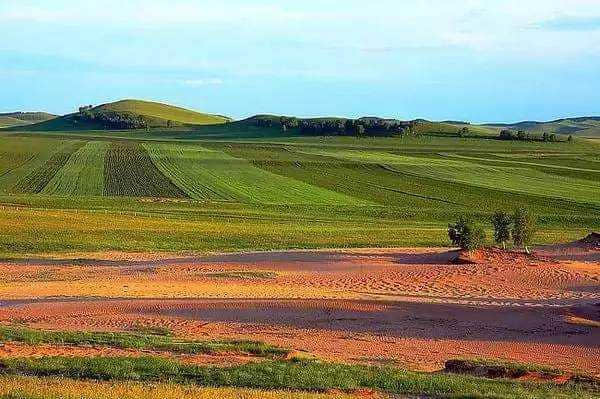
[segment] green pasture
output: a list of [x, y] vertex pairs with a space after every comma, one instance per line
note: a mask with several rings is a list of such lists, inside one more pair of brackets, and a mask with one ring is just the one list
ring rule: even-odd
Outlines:
[[87, 133], [80, 135], [0, 134], [0, 252], [9, 257], [40, 253], [101, 250], [224, 251], [260, 249], [378, 246], [447, 246], [446, 226], [461, 215], [469, 214], [485, 224], [496, 209], [528, 208], [538, 216], [540, 228], [535, 241], [541, 243], [572, 240], [600, 227], [600, 160], [596, 143], [580, 140], [570, 143], [504, 142], [488, 138], [466, 138], [427, 136], [407, 139], [389, 138], [255, 137], [251, 139], [177, 140], [168, 135], [160, 140], [138, 132], [130, 133], [129, 139], [124, 132]]

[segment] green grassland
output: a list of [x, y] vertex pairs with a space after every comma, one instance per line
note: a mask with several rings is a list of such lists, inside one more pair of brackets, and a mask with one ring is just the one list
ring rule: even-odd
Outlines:
[[5, 376], [61, 377], [77, 380], [123, 382], [136, 381], [182, 384], [193, 386], [251, 388], [269, 390], [283, 390], [325, 392], [329, 390], [349, 391], [366, 388], [389, 394], [422, 396], [430, 398], [494, 398], [505, 399], [580, 398], [584, 399], [600, 397], [597, 386], [571, 383], [561, 386], [545, 383], [530, 383], [472, 377], [457, 374], [409, 372], [389, 367], [356, 366], [316, 361], [289, 361], [273, 360], [228, 367], [212, 367], [184, 364], [174, 360], [155, 357], [132, 358], [80, 357], [71, 358], [61, 357], [0, 359], [0, 368]]
[[86, 115], [90, 117], [82, 118], [82, 112], [74, 113], [50, 119], [32, 120], [24, 126], [13, 126], [11, 130], [22, 131], [49, 132], [58, 131], [75, 131], [106, 130], [104, 123], [96, 117], [100, 115], [123, 118], [140, 122], [145, 126], [151, 128], [164, 128], [177, 126], [181, 129], [188, 129], [194, 126], [223, 124], [229, 121], [228, 117], [197, 112], [165, 104], [139, 100], [124, 100], [100, 105], [87, 110]]
[[556, 143], [500, 141], [492, 130], [471, 131], [467, 137], [458, 137], [448, 123], [437, 124], [421, 122], [422, 131], [414, 137], [374, 138], [302, 136], [293, 130], [285, 134], [278, 128], [259, 128], [247, 120], [183, 130], [44, 132], [0, 131], [0, 253], [9, 256], [57, 252], [109, 250], [142, 251], [229, 251], [250, 249], [430, 245], [447, 245], [446, 225], [466, 213], [485, 223], [496, 209], [528, 208], [538, 216], [540, 228], [535, 241], [541, 243], [572, 240], [600, 227], [600, 144], [589, 140]]
[[535, 134], [540, 134], [544, 132], [551, 134], [574, 135], [580, 137], [600, 137], [600, 117], [580, 117], [578, 118], [568, 118], [547, 122], [523, 122], [512, 124], [503, 124], [487, 125], [488, 127], [505, 128], [516, 130], [523, 130]]
[[0, 116], [0, 128], [5, 127], [18, 126], [27, 124], [27, 122], [20, 120], [10, 116]]
[[14, 112], [12, 113], [0, 113], [0, 128], [7, 127], [20, 126], [32, 124], [54, 119], [57, 116], [42, 112]]
[[123, 100], [99, 106], [98, 109], [103, 110], [109, 110], [119, 112], [129, 112], [149, 117], [158, 118], [191, 125], [207, 125], [223, 123], [229, 120], [228, 118], [216, 115], [201, 113], [170, 105], [153, 102], [138, 100]]

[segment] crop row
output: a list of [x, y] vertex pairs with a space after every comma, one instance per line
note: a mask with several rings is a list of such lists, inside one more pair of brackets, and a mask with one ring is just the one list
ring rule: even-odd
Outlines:
[[104, 194], [108, 196], [157, 197], [170, 198], [184, 198], [188, 196], [170, 180], [156, 168], [149, 155], [139, 143], [123, 141], [123, 142], [112, 142], [105, 156], [104, 175]]
[[59, 171], [62, 167], [63, 168], [73, 154], [86, 144], [84, 141], [73, 141], [62, 147], [54, 153], [41, 165], [33, 169], [22, 179], [18, 182], [15, 188], [17, 191], [25, 193], [40, 193]]
[[68, 161], [45, 187], [41, 194], [58, 195], [102, 196], [103, 192], [104, 178], [104, 159], [108, 145], [106, 142], [96, 141], [91, 141], [72, 155]]
[[169, 176], [189, 195], [194, 198], [216, 200], [236, 200], [241, 202], [254, 203], [303, 204], [330, 204], [365, 205], [370, 203], [356, 198], [288, 177], [279, 175], [257, 167], [247, 160], [233, 157], [221, 151], [213, 151], [197, 146], [182, 146], [170, 144], [145, 144], [153, 160], [164, 173]]

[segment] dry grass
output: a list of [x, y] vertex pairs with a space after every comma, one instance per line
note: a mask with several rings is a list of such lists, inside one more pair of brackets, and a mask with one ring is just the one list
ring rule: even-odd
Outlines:
[[600, 328], [600, 321], [597, 321], [584, 318], [575, 316], [565, 316], [565, 321], [570, 324], [583, 326], [592, 327], [596, 327]]
[[245, 389], [221, 388], [204, 388], [173, 384], [157, 384], [147, 383], [79, 381], [60, 378], [8, 377], [0, 377], [0, 395], [18, 394], [29, 395], [36, 397], [59, 397], [63, 399], [79, 399], [83, 397], [90, 399], [137, 399], [141, 398], [150, 399], [212, 399], [216, 398], [223, 399], [312, 399], [351, 398], [346, 395], [330, 395], [298, 392], [268, 391]]

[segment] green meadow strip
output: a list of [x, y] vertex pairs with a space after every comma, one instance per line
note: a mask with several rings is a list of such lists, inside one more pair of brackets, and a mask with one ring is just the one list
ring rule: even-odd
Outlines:
[[57, 195], [64, 195], [99, 196], [103, 195], [104, 189], [104, 173], [105, 155], [108, 148], [108, 142], [94, 141], [88, 143], [73, 154], [66, 164], [59, 171], [42, 191], [42, 194]]
[[170, 144], [148, 144], [144, 144], [155, 163], [163, 173], [170, 176], [174, 182], [193, 198], [213, 200], [235, 200], [249, 203], [355, 205], [374, 205], [370, 202], [319, 187], [291, 178], [273, 173], [256, 167], [246, 160], [233, 157], [221, 151], [210, 150], [197, 146], [185, 146]]
[[69, 160], [71, 156], [87, 143], [83, 141], [71, 141], [53, 154], [44, 164], [34, 169], [18, 183], [16, 187], [18, 191], [26, 193], [40, 193], [59, 171]]
[[80, 346], [100, 346], [124, 349], [154, 350], [185, 354], [212, 353], [226, 352], [235, 353], [247, 353], [259, 356], [276, 356], [286, 354], [286, 350], [275, 347], [256, 341], [195, 341], [179, 340], [173, 337], [169, 332], [162, 329], [142, 326], [134, 326], [135, 333], [88, 332], [46, 331], [15, 327], [0, 326], [0, 342], [21, 342], [29, 345], [52, 344]]
[[585, 385], [568, 384], [564, 386], [540, 383], [528, 383], [504, 380], [494, 380], [453, 374], [409, 372], [389, 367], [375, 367], [329, 363], [313, 361], [267, 361], [230, 367], [210, 367], [185, 364], [169, 359], [153, 357], [132, 358], [128, 357], [113, 358], [93, 357], [46, 357], [42, 358], [16, 358], [0, 359], [0, 373], [7, 375], [23, 375], [43, 377], [61, 376], [65, 378], [108, 381], [142, 381], [193, 384], [201, 386], [313, 391], [371, 389], [399, 395], [416, 395], [437, 398], [456, 398], [535, 399], [549, 398], [558, 399], [576, 398], [583, 399], [600, 398], [600, 391]]

